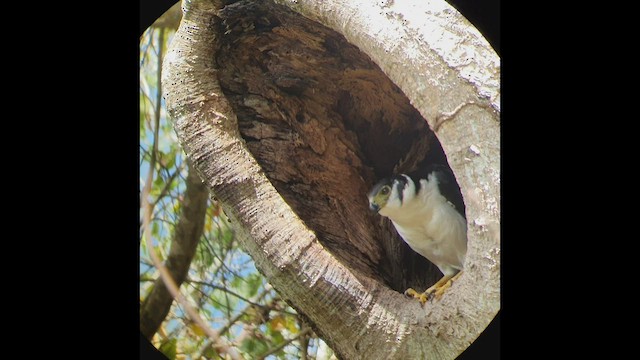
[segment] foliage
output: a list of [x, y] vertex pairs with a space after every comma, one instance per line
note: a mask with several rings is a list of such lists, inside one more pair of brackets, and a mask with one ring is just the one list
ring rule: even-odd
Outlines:
[[[327, 358], [332, 355], [326, 346], [279, 296], [256, 269], [251, 258], [239, 247], [227, 219], [215, 199], [210, 199], [203, 234], [200, 240], [186, 280], [181, 287], [182, 294], [196, 307], [209, 326], [231, 341], [232, 345], [247, 359], [263, 359]], [[147, 199], [141, 199], [140, 255], [140, 299], [141, 305], [159, 274], [149, 257], [149, 251], [154, 251], [164, 260], [170, 250], [174, 227], [180, 213], [187, 173], [186, 159], [164, 110], [159, 73], [161, 60], [176, 29], [151, 26], [140, 38], [140, 193], [142, 194], [148, 175], [154, 178]], [[202, 359], [219, 358], [204, 330], [191, 320], [180, 304], [174, 301], [171, 310], [151, 342], [170, 359]], [[147, 200], [152, 206], [151, 236], [154, 248], [150, 250], [143, 239], [142, 204]]]

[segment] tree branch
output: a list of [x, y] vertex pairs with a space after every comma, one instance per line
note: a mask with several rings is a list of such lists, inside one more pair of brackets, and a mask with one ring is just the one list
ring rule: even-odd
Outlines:
[[191, 284], [195, 284], [202, 285], [215, 289], [223, 291], [249, 304], [256, 306], [262, 306], [262, 305], [244, 297], [233, 291], [225, 287], [216, 285], [208, 282], [192, 280], [188, 279], [184, 282]]
[[[258, 294], [252, 302], [251, 300], [249, 304], [233, 318], [229, 320], [229, 322], [221, 328], [220, 333], [221, 334], [225, 334], [231, 327], [234, 324], [251, 308], [253, 303], [256, 303], [264, 297], [269, 291], [269, 289], [265, 289], [262, 293]], [[261, 306], [263, 305], [258, 305]]]
[[[174, 239], [193, 240], [185, 243], [173, 240], [166, 266], [162, 264], [153, 249], [150, 227], [150, 202], [145, 199], [144, 224], [144, 232], [151, 259], [160, 273], [160, 276], [148, 297], [142, 305], [141, 314], [141, 331], [149, 340], [167, 314], [174, 298], [183, 306], [186, 312], [197, 325], [201, 327], [212, 341], [218, 353], [226, 353], [234, 360], [243, 358], [234, 347], [230, 346], [229, 342], [207, 324], [203, 320], [180, 292], [179, 287], [176, 283], [181, 284], [185, 278], [199, 239], [202, 234], [208, 193], [197, 175], [190, 171], [187, 180], [187, 189], [185, 193], [185, 201], [178, 224], [176, 228]], [[172, 274], [171, 270], [178, 270], [181, 272]], [[192, 204], [189, 200], [196, 200]], [[193, 215], [201, 215], [197, 218]], [[148, 325], [156, 325], [154, 328]]]
[[[309, 337], [305, 335], [300, 340], [301, 353], [300, 360], [307, 360], [308, 358]], [[302, 327], [303, 329], [303, 324], [301, 320], [298, 323], [301, 329]]]
[[181, 172], [184, 166], [183, 163], [177, 168], [175, 172], [171, 174], [169, 178], [166, 180], [165, 185], [159, 194], [156, 199], [152, 204], [152, 207], [155, 207], [158, 203], [167, 193], [172, 183], [180, 172]]
[[[174, 234], [166, 264], [167, 270], [178, 286], [184, 281], [195, 252], [199, 240], [202, 234], [208, 196], [208, 191], [194, 172], [189, 170], [186, 187], [184, 203]], [[169, 311], [173, 298], [164, 283], [161, 276], [156, 281], [151, 291], [141, 306], [140, 321], [141, 331], [149, 340], [157, 330]], [[153, 248], [149, 247], [149, 253], [154, 255]], [[148, 212], [151, 205], [147, 203], [146, 207]]]
[[264, 353], [258, 356], [257, 355], [257, 359], [263, 359], [270, 355], [275, 353], [279, 351], [291, 343], [299, 339], [304, 337], [313, 330], [309, 327], [307, 327], [302, 330], [294, 337], [283, 342], [278, 346], [274, 348], [270, 349]]
[[[258, 294], [252, 299], [248, 301], [249, 305], [248, 305], [235, 316], [235, 317], [231, 319], [220, 329], [219, 334], [223, 335], [238, 321], [246, 314], [248, 310], [269, 293], [270, 289], [266, 288], [262, 293]], [[212, 346], [212, 342], [209, 340], [202, 345], [199, 355], [195, 356], [194, 359], [198, 359], [206, 352], [208, 348]], [[261, 304], [257, 306], [262, 306]], [[235, 338], [238, 339], [239, 337]]]

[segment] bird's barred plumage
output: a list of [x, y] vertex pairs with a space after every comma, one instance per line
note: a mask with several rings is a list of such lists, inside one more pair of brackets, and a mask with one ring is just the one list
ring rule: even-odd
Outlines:
[[404, 174], [400, 174], [380, 181], [372, 189], [368, 196], [371, 209], [390, 219], [398, 233], [412, 249], [436, 265], [445, 276], [453, 276], [463, 268], [467, 247], [466, 224], [463, 201], [453, 175], [447, 167], [435, 165], [428, 169], [426, 178], [416, 179]]

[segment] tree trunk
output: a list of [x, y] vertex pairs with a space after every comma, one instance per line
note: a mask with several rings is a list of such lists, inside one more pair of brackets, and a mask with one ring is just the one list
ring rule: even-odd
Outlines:
[[[499, 59], [479, 33], [452, 8], [442, 1], [425, 2], [305, 1], [223, 1], [195, 0], [183, 2], [184, 17], [164, 62], [163, 79], [167, 107], [184, 150], [231, 220], [239, 240], [277, 291], [313, 325], [313, 329], [343, 358], [455, 358], [477, 337], [499, 311]], [[393, 172], [418, 170], [430, 162], [448, 163], [456, 175], [465, 200], [469, 241], [464, 273], [442, 299], [423, 306], [401, 294], [408, 286], [425, 289], [441, 275], [437, 269], [403, 244], [388, 222], [368, 212], [366, 194], [374, 181]]]

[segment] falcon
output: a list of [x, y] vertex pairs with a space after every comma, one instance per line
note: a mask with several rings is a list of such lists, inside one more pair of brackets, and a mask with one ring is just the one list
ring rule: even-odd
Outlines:
[[388, 217], [403, 240], [416, 252], [437, 266], [444, 276], [421, 294], [411, 288], [405, 290], [405, 295], [416, 298], [423, 304], [429, 299], [439, 299], [445, 291], [460, 275], [463, 268], [467, 247], [467, 228], [462, 197], [454, 176], [448, 167], [440, 165], [432, 165], [427, 170], [426, 178], [415, 178], [405, 174], [399, 174], [379, 181], [372, 189], [368, 195], [370, 209], [384, 217]]

